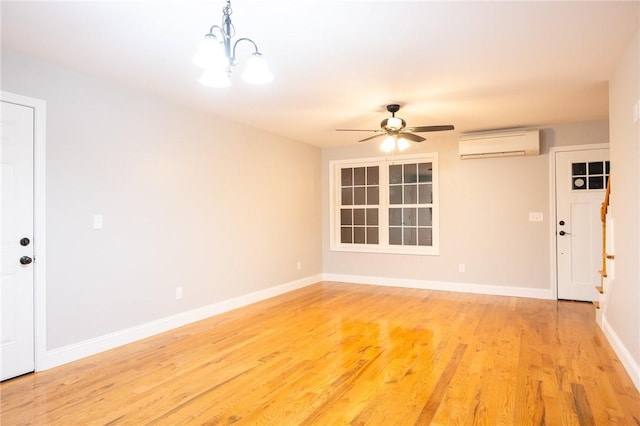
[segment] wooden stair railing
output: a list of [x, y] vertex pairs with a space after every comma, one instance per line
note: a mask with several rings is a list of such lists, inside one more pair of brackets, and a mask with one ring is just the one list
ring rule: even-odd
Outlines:
[[[604, 280], [607, 276], [607, 260], [613, 260], [614, 256], [606, 253], [607, 246], [606, 219], [610, 202], [611, 180], [611, 176], [608, 177], [604, 200], [601, 206], [600, 213], [600, 217], [602, 224], [602, 269], [598, 271], [601, 277], [600, 285], [595, 287], [599, 294], [604, 294]], [[596, 309], [601, 309], [600, 301], [594, 301], [593, 303]]]

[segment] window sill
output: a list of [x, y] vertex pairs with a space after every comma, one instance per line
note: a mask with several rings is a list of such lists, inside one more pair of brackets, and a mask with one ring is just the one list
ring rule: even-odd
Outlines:
[[374, 247], [367, 245], [355, 245], [351, 244], [348, 246], [332, 246], [329, 251], [338, 252], [374, 253], [376, 254], [407, 255], [434, 256], [439, 256], [439, 251], [436, 249], [431, 247], [427, 248], [409, 247], [405, 246], [397, 247]]

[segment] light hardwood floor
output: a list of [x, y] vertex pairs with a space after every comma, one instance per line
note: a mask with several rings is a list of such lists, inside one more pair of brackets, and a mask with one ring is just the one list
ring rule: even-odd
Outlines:
[[23, 376], [0, 384], [2, 425], [33, 424], [67, 425], [146, 424], [179, 425], [204, 424], [339, 425], [456, 425], [460, 424], [513, 425], [640, 425], [640, 396], [596, 324], [593, 307], [589, 304], [345, 284], [324, 282], [44, 372]]

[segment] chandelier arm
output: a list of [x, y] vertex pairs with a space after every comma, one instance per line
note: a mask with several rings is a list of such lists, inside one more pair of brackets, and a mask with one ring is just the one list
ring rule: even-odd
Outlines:
[[231, 61], [233, 63], [235, 62], [237, 45], [242, 41], [247, 41], [251, 43], [254, 47], [255, 50], [254, 53], [259, 53], [259, 50], [256, 43], [252, 40], [248, 38], [240, 38], [233, 44], [233, 48], [232, 52]]
[[217, 39], [216, 34], [214, 34], [214, 30], [216, 30], [217, 29], [220, 33], [221, 38], [224, 39], [225, 35], [223, 28], [217, 25], [214, 25], [210, 27], [210, 29], [208, 35], [211, 35]]

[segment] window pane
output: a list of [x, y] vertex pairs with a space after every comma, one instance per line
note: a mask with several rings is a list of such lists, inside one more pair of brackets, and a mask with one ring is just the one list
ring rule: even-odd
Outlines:
[[588, 165], [588, 170], [590, 175], [599, 174], [603, 174], [604, 167], [602, 162], [590, 162]]
[[397, 184], [402, 183], [402, 165], [390, 165], [389, 168], [389, 183], [392, 184]]
[[432, 163], [420, 163], [418, 167], [419, 178], [419, 182], [432, 182]]
[[432, 226], [432, 209], [430, 208], [419, 208], [418, 211], [418, 226]]
[[351, 225], [352, 223], [352, 210], [350, 209], [341, 209], [341, 225]]
[[402, 185], [396, 185], [392, 186], [389, 186], [389, 200], [390, 204], [402, 204]]
[[578, 178], [573, 178], [573, 183], [572, 188], [575, 190], [582, 190], [586, 189], [586, 184], [585, 177], [580, 177]]
[[365, 187], [356, 187], [354, 189], [353, 187], [354, 202], [353, 200], [354, 205], [365, 205]]
[[367, 227], [367, 244], [378, 244], [379, 242], [378, 229], [380, 228], [376, 227]]
[[417, 228], [403, 228], [403, 237], [404, 235], [403, 245], [407, 246], [408, 245], [417, 245], [417, 241], [416, 234]]
[[586, 175], [586, 163], [573, 163], [572, 166], [572, 174], [573, 176], [582, 175]]
[[366, 212], [366, 224], [369, 225], [378, 225], [378, 209], [367, 209]]
[[341, 243], [352, 243], [352, 228], [350, 227], [342, 227], [341, 230]]
[[354, 230], [354, 238], [353, 242], [356, 244], [364, 244], [365, 242], [365, 228], [363, 227], [355, 227]]
[[341, 186], [352, 186], [353, 182], [352, 177], [352, 169], [350, 168], [345, 168], [341, 169]]
[[342, 205], [352, 205], [353, 203], [353, 189], [351, 188], [342, 188], [342, 194], [341, 201]]
[[397, 227], [399, 228], [389, 228], [389, 244], [394, 245], [402, 245], [402, 228]]
[[418, 245], [423, 246], [431, 246], [433, 245], [432, 240], [432, 228], [418, 228]]
[[418, 203], [424, 204], [425, 203], [431, 203], [433, 202], [432, 191], [432, 184], [419, 184], [418, 187], [419, 194], [418, 195]]
[[356, 225], [365, 225], [365, 209], [354, 209], [353, 214], [353, 224]]
[[610, 161], [606, 161], [605, 164], [605, 170], [606, 174], [609, 174], [610, 172]]
[[398, 208], [390, 208], [389, 211], [389, 225], [392, 226], [401, 226], [402, 224], [402, 209]]
[[602, 176], [596, 176], [594, 177], [589, 177], [589, 189], [603, 189], [604, 187], [604, 177]]
[[365, 170], [367, 170], [363, 167], [357, 167], [359, 168], [354, 168], [354, 185], [365, 185]]
[[411, 185], [404, 185], [404, 204], [416, 204], [417, 202], [417, 185], [413, 184]]
[[404, 183], [416, 183], [417, 181], [417, 164], [405, 164], [404, 167]]
[[377, 186], [370, 186], [372, 187], [367, 187], [367, 205], [374, 205], [379, 204], [379, 187]]
[[368, 167], [367, 170], [367, 185], [378, 185], [379, 183], [379, 169], [378, 165], [373, 167]]
[[404, 208], [403, 211], [403, 225], [406, 226], [416, 226], [417, 224], [416, 209], [414, 208]]

